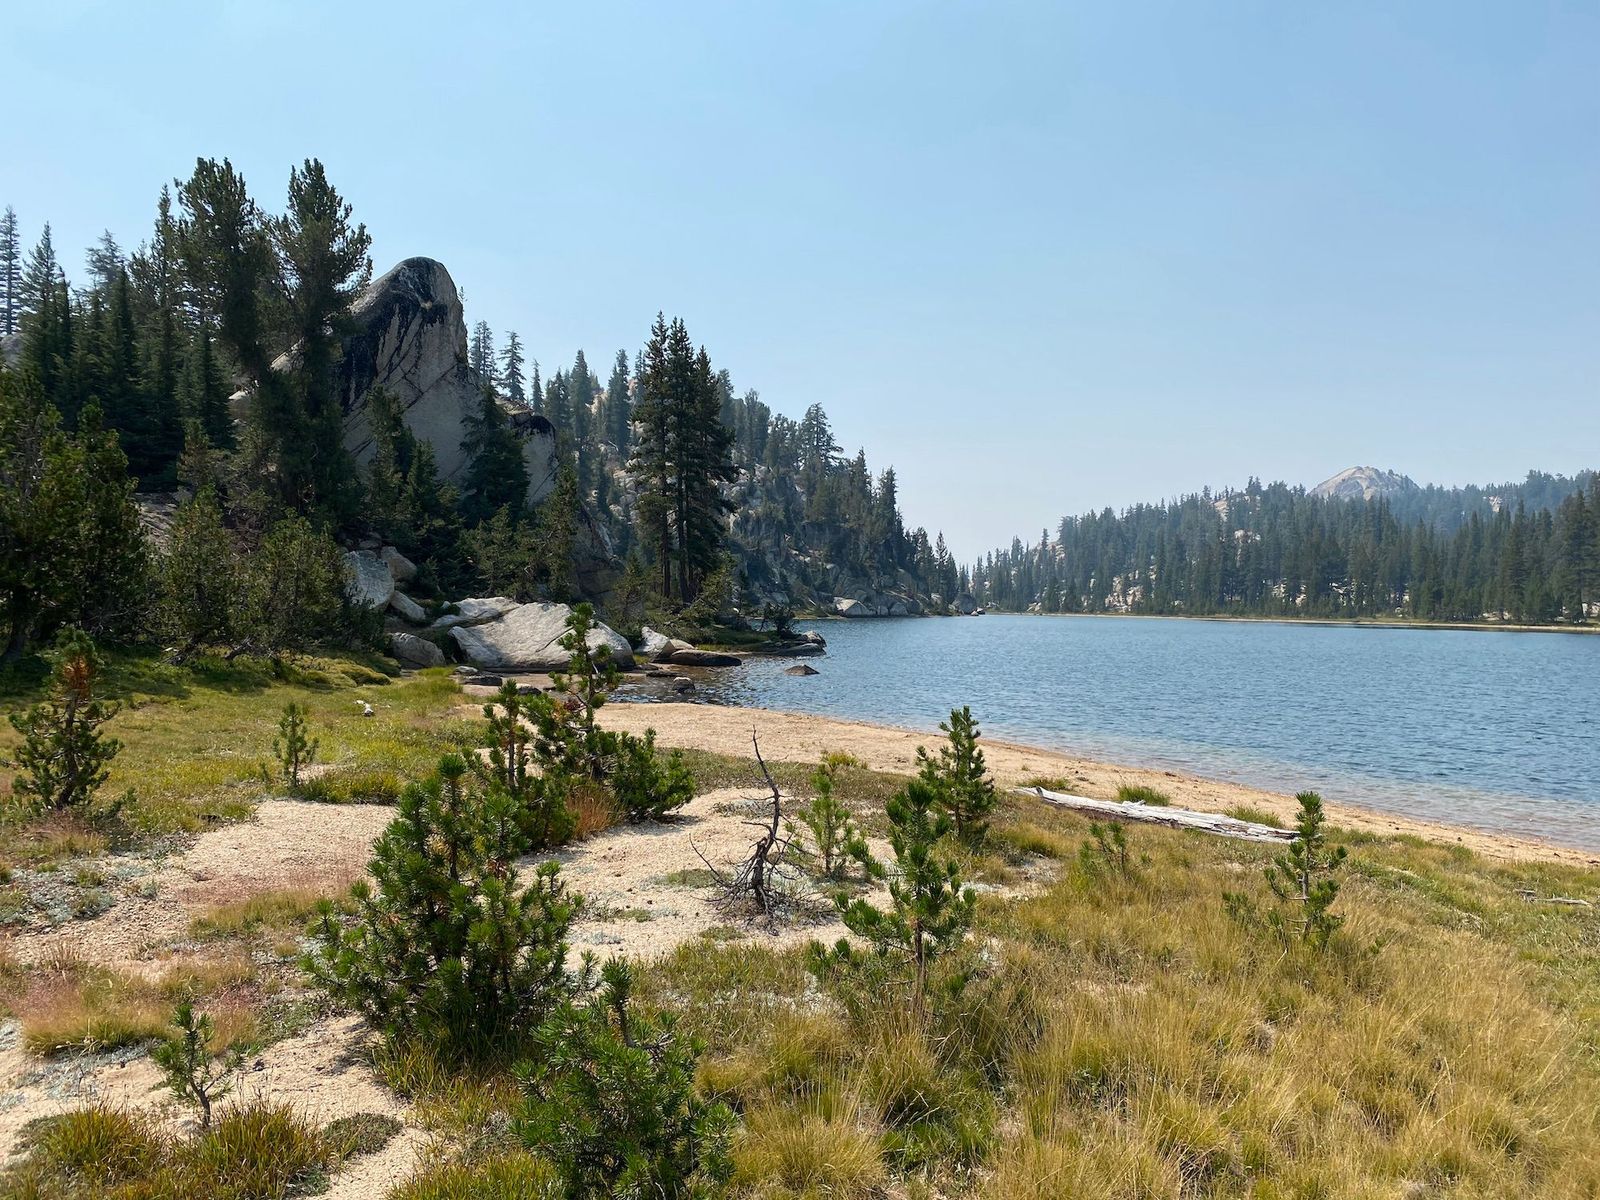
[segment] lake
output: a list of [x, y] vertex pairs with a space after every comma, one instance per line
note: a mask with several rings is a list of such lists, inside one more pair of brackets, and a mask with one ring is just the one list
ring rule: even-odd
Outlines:
[[1289, 792], [1315, 788], [1327, 798], [1425, 818], [1600, 848], [1600, 636], [1207, 620], [988, 615], [977, 618], [835, 621], [812, 624], [829, 641], [826, 657], [807, 659], [821, 674], [797, 678], [783, 673], [796, 660], [752, 658], [741, 668], [703, 675], [700, 698], [933, 730], [952, 707], [970, 704], [986, 734], [1109, 761], [1162, 767]]

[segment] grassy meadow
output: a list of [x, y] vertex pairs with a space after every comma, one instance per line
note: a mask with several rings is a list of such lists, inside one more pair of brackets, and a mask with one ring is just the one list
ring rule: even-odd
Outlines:
[[[747, 1197], [1055, 1197], [1087, 1200], [1600, 1197], [1600, 918], [1595, 901], [1600, 874], [1539, 863], [1509, 864], [1414, 839], [1335, 834], [1351, 850], [1335, 910], [1346, 920], [1321, 954], [1229, 916], [1224, 891], [1272, 904], [1262, 871], [1276, 849], [1160, 828], [1130, 827], [1128, 871], [1091, 852], [1088, 821], [1028, 797], [1005, 796], [982, 849], [955, 852], [980, 894], [977, 922], [963, 946], [938, 964], [927, 1014], [916, 1014], [903, 972], [878, 961], [812, 973], [804, 948], [773, 949], [761, 927], [731, 922], [641, 967], [638, 999], [704, 1043], [696, 1082], [738, 1113], [729, 1194]], [[310, 661], [277, 676], [264, 667], [207, 663], [181, 668], [128, 659], [113, 664], [110, 691], [129, 705], [109, 727], [124, 742], [107, 793], [135, 789], [125, 839], [170, 839], [246, 815], [271, 789], [260, 778], [284, 702], [303, 702], [325, 763], [321, 798], [380, 800], [476, 730], [454, 715], [460, 693], [444, 671], [396, 679], [370, 661]], [[212, 906], [186, 932], [208, 957], [186, 977], [134, 980], [82, 961], [0, 966], [0, 998], [56, 987], [55, 1001], [24, 1013], [22, 1044], [39, 1058], [155, 1038], [174, 994], [235, 998], [225, 1038], [259, 1047], [281, 1033], [298, 934], [321, 892], [299, 885]], [[177, 1196], [204, 1183], [237, 1198], [313, 1194], [355, 1150], [308, 1114], [272, 1108], [269, 1095], [205, 1134], [172, 1135], [132, 1112], [95, 1109], [32, 1132], [0, 1183], [0, 1196], [134, 1197]], [[514, 1136], [520, 1095], [511, 1063], [455, 1069], [419, 1046], [379, 1046], [370, 1070], [401, 1097], [430, 1141], [423, 1169], [389, 1193], [397, 1200], [555, 1196], [549, 1167]], [[106, 834], [57, 822], [6, 827], [3, 855], [10, 867], [71, 873], [103, 861]], [[836, 791], [870, 833], [883, 832], [883, 804], [904, 778], [848, 763], [837, 771]], [[691, 751], [699, 789], [752, 785], [754, 762]], [[813, 764], [773, 763], [784, 790], [804, 795]]]

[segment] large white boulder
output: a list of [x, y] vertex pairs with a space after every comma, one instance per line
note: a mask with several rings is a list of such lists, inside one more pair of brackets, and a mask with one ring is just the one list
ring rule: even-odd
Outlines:
[[394, 592], [395, 582], [388, 566], [379, 556], [370, 551], [363, 550], [345, 553], [346, 594], [352, 606], [380, 609], [387, 607]]
[[486, 598], [468, 598], [454, 602], [458, 611], [440, 616], [430, 626], [434, 629], [448, 629], [458, 626], [471, 626], [483, 624], [500, 619], [520, 606], [518, 602], [508, 597], [490, 597]]
[[[457, 625], [449, 631], [466, 661], [482, 669], [509, 671], [545, 671], [565, 668], [571, 656], [560, 645], [571, 610], [566, 604], [528, 603], [517, 607], [499, 619], [473, 626]], [[633, 653], [628, 641], [605, 625], [596, 623], [589, 637], [590, 647], [610, 646], [612, 662], [620, 666], [632, 666]]]

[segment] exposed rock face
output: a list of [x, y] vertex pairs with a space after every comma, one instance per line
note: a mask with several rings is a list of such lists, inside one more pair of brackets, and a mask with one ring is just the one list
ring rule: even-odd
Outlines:
[[447, 629], [459, 626], [474, 626], [496, 620], [518, 607], [518, 602], [508, 597], [491, 597], [487, 598], [469, 598], [454, 602], [458, 612], [441, 616], [432, 623], [431, 629]]
[[447, 660], [441, 649], [433, 643], [415, 635], [398, 631], [390, 636], [389, 647], [391, 654], [399, 660], [413, 665], [425, 667], [445, 666]]
[[19, 331], [8, 335], [0, 336], [0, 363], [9, 369], [14, 368], [20, 363], [23, 349], [23, 336]]
[[1365, 500], [1407, 493], [1418, 489], [1418, 485], [1408, 477], [1393, 471], [1357, 466], [1342, 471], [1311, 489], [1309, 494], [1314, 497]]
[[[371, 283], [352, 309], [356, 331], [346, 339], [340, 369], [341, 400], [345, 413], [345, 444], [358, 461], [366, 461], [373, 452], [365, 402], [369, 390], [381, 385], [397, 398], [408, 429], [433, 448], [442, 479], [457, 480], [468, 463], [462, 444], [468, 419], [478, 407], [484, 382], [468, 366], [466, 325], [458, 292], [446, 268], [433, 259], [408, 258]], [[532, 412], [512, 410], [511, 421], [523, 439], [523, 451], [530, 478], [529, 501], [538, 501], [553, 487], [557, 464], [553, 426]]]
[[362, 550], [345, 553], [346, 581], [346, 593], [353, 606], [381, 609], [386, 608], [394, 594], [395, 583], [388, 564], [371, 551]]
[[[565, 668], [571, 656], [558, 644], [566, 632], [566, 623], [571, 611], [566, 604], [530, 603], [514, 607], [499, 619], [472, 626], [458, 625], [450, 629], [450, 635], [466, 660], [477, 667], [494, 670], [542, 671]], [[613, 662], [620, 666], [632, 666], [633, 652], [628, 642], [608, 627], [597, 623], [589, 638], [590, 647], [610, 646]]]

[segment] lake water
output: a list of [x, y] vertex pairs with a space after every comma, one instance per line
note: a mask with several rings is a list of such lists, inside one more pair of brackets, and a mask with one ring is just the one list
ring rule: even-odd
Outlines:
[[1116, 762], [1165, 767], [1287, 792], [1313, 788], [1332, 800], [1600, 849], [1600, 636], [1162, 619], [989, 616], [816, 623], [828, 642], [827, 656], [808, 660], [821, 674], [796, 678], [783, 673], [796, 660], [752, 658], [743, 667], [702, 677], [701, 698], [932, 730], [951, 708], [969, 703], [989, 735]]

